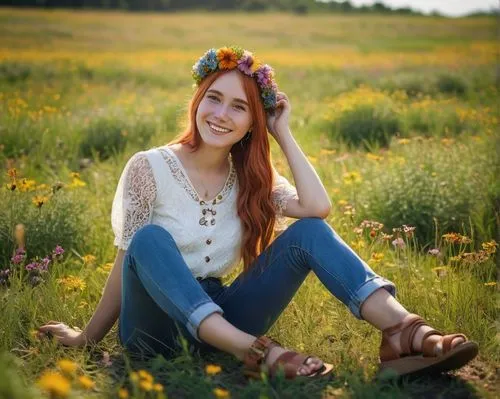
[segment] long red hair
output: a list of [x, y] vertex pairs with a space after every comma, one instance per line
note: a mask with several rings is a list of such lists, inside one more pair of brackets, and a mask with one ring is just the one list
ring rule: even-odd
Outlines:
[[[253, 121], [251, 137], [241, 145], [239, 141], [230, 149], [239, 184], [239, 190], [237, 202], [238, 214], [242, 222], [243, 233], [241, 254], [245, 271], [249, 270], [252, 263], [259, 254], [270, 244], [274, 237], [274, 229], [276, 218], [275, 210], [272, 203], [271, 194], [273, 182], [270, 148], [266, 123], [266, 116], [257, 84], [253, 78], [240, 73]], [[198, 107], [206, 92], [217, 78], [228, 71], [223, 70], [215, 72], [209, 75], [201, 82], [189, 103], [188, 112], [188, 125], [185, 131], [173, 139], [169, 144], [181, 143], [189, 146], [193, 152], [197, 150], [201, 142], [201, 137], [196, 124], [196, 114]]]

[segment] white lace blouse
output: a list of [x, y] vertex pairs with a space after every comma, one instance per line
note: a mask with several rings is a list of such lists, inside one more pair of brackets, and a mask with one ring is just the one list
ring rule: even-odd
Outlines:
[[[136, 153], [129, 159], [120, 177], [112, 206], [111, 218], [112, 228], [115, 236], [114, 245], [126, 251], [135, 232], [141, 227], [147, 224], [155, 224], [163, 227], [171, 234], [194, 277], [220, 277], [230, 272], [241, 260], [242, 227], [237, 211], [238, 182], [235, 168], [230, 157], [230, 170], [223, 189], [211, 200], [203, 201], [198, 195], [178, 157], [167, 145]], [[283, 213], [289, 198], [298, 198], [295, 187], [289, 181], [274, 170], [273, 201], [277, 214], [279, 224], [283, 224]]]

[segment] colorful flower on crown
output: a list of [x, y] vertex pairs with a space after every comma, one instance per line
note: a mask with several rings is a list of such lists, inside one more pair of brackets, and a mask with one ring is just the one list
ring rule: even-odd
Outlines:
[[276, 106], [278, 88], [274, 78], [274, 70], [267, 64], [262, 64], [252, 53], [237, 46], [232, 46], [228, 47], [222, 47], [218, 49], [211, 48], [192, 66], [192, 76], [196, 83], [194, 87], [200, 84], [203, 79], [210, 74], [219, 70], [228, 70], [237, 69], [244, 74], [255, 79], [259, 87], [263, 104], [266, 111], [272, 111]]
[[256, 71], [258, 84], [262, 86], [266, 86], [266, 87], [271, 85], [273, 76], [273, 72], [272, 68], [268, 65], [264, 64]]
[[246, 50], [240, 60], [238, 60], [238, 69], [245, 74], [249, 76], [253, 76], [252, 75], [256, 69], [257, 68], [252, 68], [255, 63], [255, 60], [253, 56], [250, 52], [247, 51]]
[[225, 47], [221, 47], [223, 48], [218, 49], [216, 53], [217, 54], [217, 58], [219, 62], [219, 69], [229, 69], [227, 70], [234, 69], [238, 64], [238, 57], [236, 52], [231, 48]]

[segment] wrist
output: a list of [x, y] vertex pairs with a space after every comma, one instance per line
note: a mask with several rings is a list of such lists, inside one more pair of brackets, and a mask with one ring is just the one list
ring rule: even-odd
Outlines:
[[86, 346], [90, 343], [89, 342], [87, 335], [85, 331], [82, 331], [79, 335], [77, 339], [78, 346]]

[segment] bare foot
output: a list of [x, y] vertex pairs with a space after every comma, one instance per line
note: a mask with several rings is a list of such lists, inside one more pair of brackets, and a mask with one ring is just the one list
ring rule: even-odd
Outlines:
[[[297, 371], [297, 375], [308, 375], [322, 368], [323, 366], [323, 361], [315, 357], [310, 357], [306, 362], [306, 364], [302, 365]], [[266, 357], [265, 362], [266, 360], [266, 365], [270, 367], [279, 356], [288, 350], [281, 347], [276, 346], [271, 349]]]

